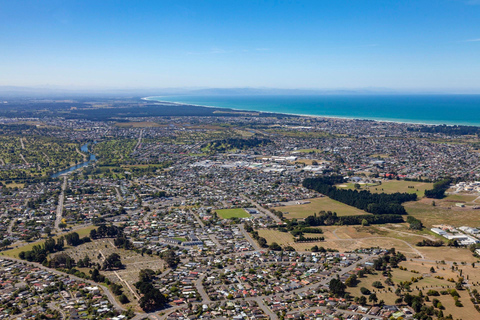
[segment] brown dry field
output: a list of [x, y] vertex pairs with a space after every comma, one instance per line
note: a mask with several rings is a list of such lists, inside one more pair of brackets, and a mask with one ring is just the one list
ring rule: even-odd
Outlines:
[[290, 245], [298, 251], [308, 251], [315, 245], [342, 251], [348, 251], [362, 248], [377, 247], [389, 249], [393, 247], [405, 254], [409, 258], [422, 258], [434, 261], [441, 261], [441, 260], [471, 263], [478, 261], [467, 248], [452, 248], [445, 246], [439, 248], [429, 247], [418, 247], [414, 244], [424, 239], [437, 239], [428, 233], [415, 232], [406, 228], [405, 224], [388, 224], [387, 225], [362, 227], [362, 226], [322, 226], [323, 234], [305, 234], [306, 237], [314, 237], [323, 236], [325, 241], [302, 243], [294, 243], [292, 234], [269, 229], [259, 229], [258, 231], [260, 236], [266, 239], [268, 244], [275, 242], [282, 246], [286, 246]]
[[[327, 226], [322, 228], [325, 241], [302, 243], [294, 243], [292, 234], [281, 232], [276, 230], [262, 229], [258, 230], [260, 236], [265, 238], [269, 244], [276, 241], [279, 245], [286, 246], [290, 245], [298, 251], [306, 251], [315, 245], [342, 251], [347, 251], [362, 248], [375, 247], [390, 248], [394, 247], [412, 257], [420, 257], [417, 250], [413, 249], [403, 240], [384, 235], [380, 232], [376, 234], [376, 229], [370, 229], [370, 227], [350, 226]], [[305, 234], [306, 237], [314, 237], [321, 236], [321, 234]]]
[[[406, 211], [411, 215], [421, 220], [425, 227], [430, 228], [434, 225], [441, 224], [447, 224], [459, 227], [464, 225], [472, 227], [480, 227], [480, 209], [472, 209], [471, 203], [466, 202], [466, 207], [462, 208], [456, 206], [456, 203], [464, 203], [458, 199], [453, 199], [448, 197], [441, 200], [434, 200], [425, 198], [415, 202], [409, 202], [404, 204]], [[473, 198], [462, 196], [463, 201], [468, 200], [473, 201]], [[435, 206], [432, 205], [432, 201], [435, 201]]]

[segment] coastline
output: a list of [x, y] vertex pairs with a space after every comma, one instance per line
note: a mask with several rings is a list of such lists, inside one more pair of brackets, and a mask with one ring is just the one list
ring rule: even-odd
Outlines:
[[266, 114], [278, 114], [296, 116], [301, 117], [305, 117], [331, 119], [348, 120], [371, 121], [379, 122], [384, 123], [392, 123], [405, 124], [418, 125], [437, 126], [441, 125], [454, 126], [467, 126], [480, 127], [480, 124], [447, 123], [437, 122], [418, 122], [413, 120], [401, 119], [392, 119], [351, 117], [341, 116], [320, 115], [304, 114], [291, 113], [281, 112], [276, 112], [257, 110], [252, 110], [218, 106], [204, 105], [183, 102], [177, 101], [169, 101], [165, 100], [153, 99], [154, 98], [168, 98], [168, 96], [150, 96], [141, 98], [141, 100], [163, 103], [168, 103], [176, 105], [187, 105], [192, 106], [209, 108], [230, 110], [234, 111], [251, 112], [258, 112]]

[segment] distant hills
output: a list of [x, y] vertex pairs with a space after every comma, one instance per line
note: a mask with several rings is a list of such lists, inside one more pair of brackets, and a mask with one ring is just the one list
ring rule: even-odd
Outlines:
[[236, 88], [95, 88], [75, 88], [55, 86], [41, 86], [35, 87], [13, 86], [0, 86], [0, 99], [23, 98], [31, 99], [32, 98], [40, 99], [51, 98], [83, 98], [87, 97], [96, 98], [136, 98], [150, 96], [172, 96], [189, 95], [193, 96], [236, 95], [367, 95], [400, 94], [473, 94], [480, 92], [477, 90], [465, 90], [461, 91], [449, 90], [398, 90], [387, 88], [376, 87], [352, 89], [292, 89], [270, 88], [254, 88], [250, 87]]

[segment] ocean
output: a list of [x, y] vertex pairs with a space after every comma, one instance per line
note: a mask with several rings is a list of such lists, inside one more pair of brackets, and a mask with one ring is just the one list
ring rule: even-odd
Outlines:
[[273, 96], [259, 95], [251, 96], [239, 95], [237, 96], [163, 96], [146, 98], [150, 100], [174, 102], [204, 106], [226, 108], [243, 110], [330, 117], [377, 120], [412, 123], [460, 125], [467, 125], [480, 126], [480, 95], [329, 95], [293, 96], [277, 95]]

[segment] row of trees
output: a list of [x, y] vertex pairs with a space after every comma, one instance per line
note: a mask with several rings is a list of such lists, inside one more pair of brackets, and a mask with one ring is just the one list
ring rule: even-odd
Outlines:
[[341, 216], [337, 216], [336, 212], [327, 211], [329, 212], [321, 211], [318, 216], [315, 213], [313, 216], [309, 216], [304, 220], [303, 224], [307, 226], [340, 225], [365, 225], [374, 224], [397, 223], [402, 223], [405, 221], [401, 215], [390, 214], [376, 215], [361, 215]]
[[346, 204], [374, 214], [393, 214], [406, 215], [407, 213], [401, 204], [404, 202], [417, 200], [417, 194], [401, 193], [395, 193], [391, 194], [381, 193], [371, 193], [365, 190], [361, 191], [354, 190], [340, 189], [336, 188], [334, 184], [344, 180], [342, 176], [330, 176], [328, 177], [308, 178], [304, 179], [303, 184], [304, 188], [312, 189], [333, 199]]
[[329, 248], [325, 249], [323, 246], [317, 247], [319, 246], [315, 245], [309, 250], [312, 252], [318, 252], [322, 253], [331, 252], [338, 252], [338, 250]]
[[299, 238], [294, 238], [294, 242], [301, 242], [299, 243], [306, 242], [312, 242], [323, 241], [326, 239], [323, 236], [319, 237], [305, 237], [302, 235], [301, 234]]
[[444, 242], [441, 240], [437, 240], [423, 239], [423, 240], [416, 243], [416, 246], [424, 247], [422, 246], [438, 247], [443, 246]]

